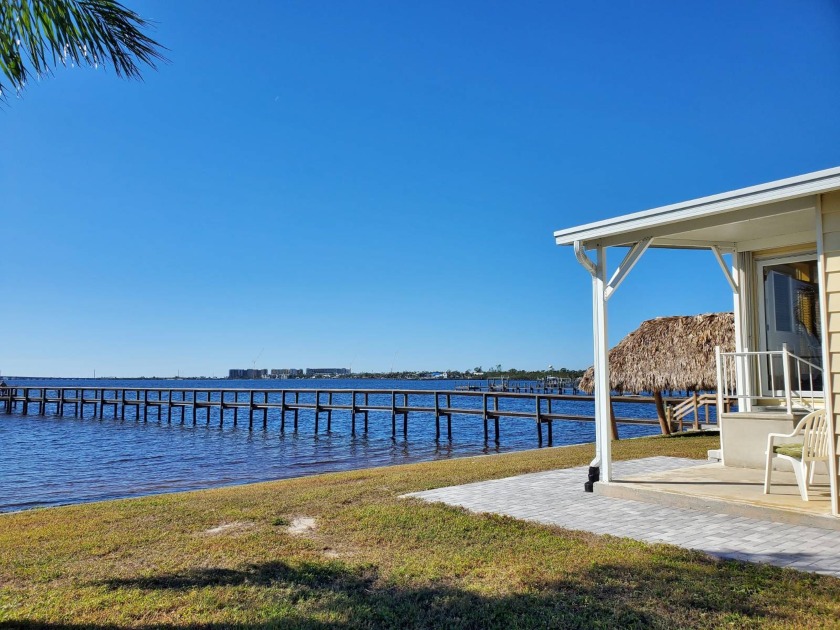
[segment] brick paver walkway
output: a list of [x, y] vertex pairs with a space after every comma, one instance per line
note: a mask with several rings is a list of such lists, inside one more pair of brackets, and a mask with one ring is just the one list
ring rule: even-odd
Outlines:
[[[576, 530], [626, 537], [647, 542], [660, 542], [703, 551], [714, 556], [766, 563], [840, 577], [840, 531], [792, 525], [690, 509], [657, 505], [584, 493], [583, 484], [587, 476], [587, 468], [572, 468], [443, 488], [406, 495], [430, 501], [464, 507], [472, 511], [495, 513]], [[615, 463], [616, 477], [629, 476], [657, 470], [664, 470], [708, 463], [703, 461], [666, 457], [656, 457]]]

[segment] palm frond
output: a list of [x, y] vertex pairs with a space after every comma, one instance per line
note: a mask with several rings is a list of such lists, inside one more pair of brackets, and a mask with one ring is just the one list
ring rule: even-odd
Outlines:
[[[141, 65], [156, 69], [156, 62], [167, 61], [162, 53], [163, 47], [143, 33], [152, 25], [116, 0], [0, 0], [0, 69], [13, 90], [20, 92], [31, 78], [50, 74], [57, 65], [112, 66], [119, 77], [141, 78]], [[9, 88], [0, 80], [0, 93]]]

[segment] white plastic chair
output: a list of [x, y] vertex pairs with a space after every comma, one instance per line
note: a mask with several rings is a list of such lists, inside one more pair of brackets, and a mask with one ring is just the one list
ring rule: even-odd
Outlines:
[[[773, 459], [778, 458], [788, 461], [792, 464], [801, 496], [803, 501], [808, 501], [808, 489], [814, 478], [814, 463], [819, 462], [828, 462], [828, 431], [825, 410], [818, 410], [808, 414], [800, 420], [793, 432], [788, 434], [772, 433], [768, 435], [766, 455], [766, 465], [764, 493], [769, 495], [773, 465]], [[802, 436], [802, 443], [794, 443], [778, 445], [773, 444], [777, 438], [792, 438]]]

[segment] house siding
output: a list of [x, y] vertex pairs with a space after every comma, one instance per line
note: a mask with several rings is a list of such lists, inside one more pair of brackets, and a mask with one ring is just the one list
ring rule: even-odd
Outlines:
[[[840, 426], [840, 191], [823, 194], [821, 198], [822, 241], [825, 279], [825, 297], [827, 320], [825, 332], [828, 336], [827, 344], [829, 355], [827, 363], [832, 374], [826, 380], [829, 389], [827, 395], [831, 397], [835, 431], [835, 459], [833, 471], [836, 476], [839, 467], [836, 456], [840, 450], [837, 446], [837, 433]], [[833, 511], [837, 515], [840, 499], [834, 496]]]

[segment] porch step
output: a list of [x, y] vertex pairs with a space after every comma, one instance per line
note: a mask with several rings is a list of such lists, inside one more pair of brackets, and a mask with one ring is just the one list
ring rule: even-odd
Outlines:
[[840, 531], [840, 518], [829, 515], [820, 515], [791, 511], [734, 501], [666, 492], [639, 487], [630, 482], [614, 481], [609, 483], [598, 482], [594, 484], [594, 493], [598, 495], [653, 504], [711, 512], [775, 522], [814, 527], [830, 530]]

